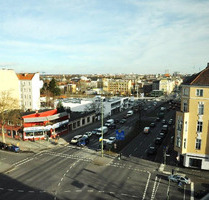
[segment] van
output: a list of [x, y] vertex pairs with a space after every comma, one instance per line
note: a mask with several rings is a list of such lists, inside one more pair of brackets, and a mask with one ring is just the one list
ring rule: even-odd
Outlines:
[[103, 129], [103, 134], [106, 134], [108, 131], [108, 127], [106, 126], [102, 126], [104, 127], [100, 127], [97, 131], [96, 135], [101, 136], [102, 135], [102, 131]]
[[110, 125], [114, 124], [114, 119], [110, 119], [106, 121], [105, 126], [109, 127]]
[[147, 134], [150, 132], [150, 127], [145, 127], [144, 129], [144, 133]]
[[131, 111], [128, 111], [126, 115], [128, 116], [126, 117], [133, 115], [133, 110], [129, 110]]

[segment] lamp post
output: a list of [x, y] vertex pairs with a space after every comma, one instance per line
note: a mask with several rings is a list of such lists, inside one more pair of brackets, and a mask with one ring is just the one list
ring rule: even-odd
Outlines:
[[104, 154], [103, 149], [103, 101], [101, 96], [101, 138], [102, 136], [101, 140], [102, 138], [101, 143], [101, 152], [103, 158], [103, 152]]

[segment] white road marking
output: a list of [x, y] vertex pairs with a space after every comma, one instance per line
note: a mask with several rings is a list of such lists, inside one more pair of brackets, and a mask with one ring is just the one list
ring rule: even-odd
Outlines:
[[89, 192], [93, 192], [93, 190], [86, 190]]
[[137, 149], [136, 147], [134, 150], [134, 153]]
[[34, 193], [36, 191], [27, 191], [30, 193]]
[[152, 192], [151, 196], [151, 200], [153, 200], [155, 196], [155, 190], [157, 179], [157, 175], [155, 178], [155, 182], [154, 183]]
[[4, 190], [4, 188], [0, 188], [0, 190]]
[[24, 192], [24, 190], [18, 190], [18, 192]]
[[194, 200], [194, 182], [191, 182], [191, 195], [190, 200]]
[[151, 175], [151, 173], [147, 171], [148, 173], [148, 177], [146, 185], [143, 196], [142, 200], [144, 200], [146, 195], [147, 190], [149, 183]]
[[76, 190], [76, 192], [82, 192], [82, 190]]
[[185, 197], [185, 195], [186, 185], [184, 185], [184, 193], [183, 200], [185, 200], [186, 195]]
[[9, 191], [14, 191], [14, 189], [6, 189]]

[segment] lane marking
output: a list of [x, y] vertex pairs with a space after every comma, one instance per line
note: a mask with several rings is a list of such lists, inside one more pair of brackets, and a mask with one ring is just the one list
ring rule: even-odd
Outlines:
[[194, 182], [191, 182], [191, 195], [190, 200], [194, 200]]
[[18, 192], [24, 192], [24, 190], [18, 190]]
[[143, 196], [142, 200], [146, 199], [145, 198], [148, 187], [151, 175], [151, 173], [147, 171], [148, 175], [148, 177], [146, 185]]
[[14, 189], [6, 189], [9, 191], [14, 191]]
[[155, 196], [155, 189], [157, 181], [157, 177], [156, 175], [155, 179], [152, 192], [151, 196], [151, 200], [153, 200]]

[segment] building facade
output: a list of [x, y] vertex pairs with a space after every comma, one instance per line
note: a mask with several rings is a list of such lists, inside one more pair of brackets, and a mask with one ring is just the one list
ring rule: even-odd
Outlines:
[[180, 111], [177, 111], [176, 116], [175, 139], [174, 150], [178, 152], [177, 160], [186, 167], [193, 167], [201, 169], [209, 170], [209, 108], [209, 64], [203, 71], [188, 78], [184, 81], [182, 85], [181, 96], [181, 107]]
[[19, 85], [19, 81], [14, 70], [8, 69], [0, 69], [0, 81], [1, 79], [0, 88], [0, 93], [3, 92], [9, 92], [9, 95], [13, 98], [17, 100], [19, 105], [20, 105], [20, 94]]
[[17, 74], [18, 80], [19, 78], [20, 95], [21, 103], [21, 107], [25, 110], [39, 110], [40, 108], [40, 90], [42, 87], [44, 82], [40, 81], [40, 77], [39, 73], [20, 73], [22, 74]]

